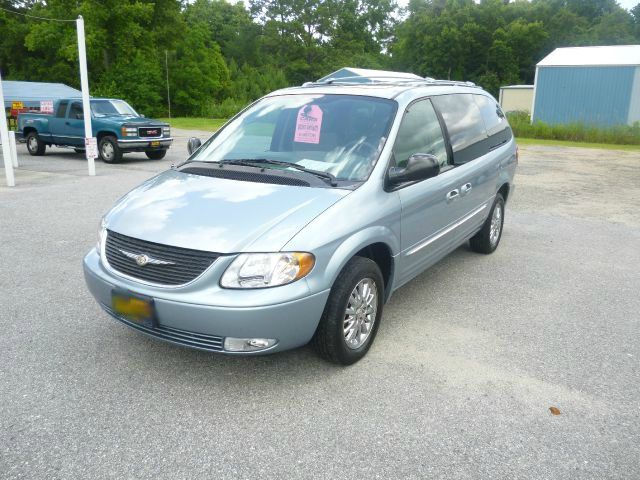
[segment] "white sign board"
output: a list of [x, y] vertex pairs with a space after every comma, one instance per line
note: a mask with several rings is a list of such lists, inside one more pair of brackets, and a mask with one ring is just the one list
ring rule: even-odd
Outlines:
[[43, 113], [47, 113], [52, 114], [53, 112], [53, 101], [51, 100], [42, 100], [44, 101], [40, 101], [40, 112]]
[[93, 159], [98, 158], [98, 150], [97, 139], [94, 137], [85, 138], [85, 140], [86, 158], [90, 158]]

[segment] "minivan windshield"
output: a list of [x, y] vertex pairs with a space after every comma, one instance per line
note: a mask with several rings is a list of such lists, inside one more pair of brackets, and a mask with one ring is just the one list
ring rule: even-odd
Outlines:
[[92, 113], [97, 117], [102, 116], [122, 115], [131, 116], [139, 116], [136, 112], [129, 104], [122, 100], [91, 100], [90, 104]]
[[[203, 145], [190, 160], [209, 162], [262, 160], [261, 168], [287, 168], [276, 163], [286, 162], [311, 170], [329, 173], [338, 180], [363, 181], [368, 177], [384, 145], [396, 111], [396, 102], [392, 100], [363, 96], [332, 94], [277, 95], [261, 100], [241, 114]], [[270, 159], [272, 164], [263, 162]], [[291, 168], [290, 172], [300, 172]]]

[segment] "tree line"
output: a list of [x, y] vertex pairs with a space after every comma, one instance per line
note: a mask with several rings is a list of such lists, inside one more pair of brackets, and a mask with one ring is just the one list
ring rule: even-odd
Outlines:
[[232, 4], [222, 0], [2, 0], [0, 14], [0, 67], [4, 79], [57, 82], [79, 87], [75, 23], [32, 18], [73, 19], [82, 14], [85, 24], [91, 95], [124, 98], [146, 115], [163, 116], [167, 114], [167, 70], [173, 116], [227, 117], [252, 100], [275, 89], [317, 79], [343, 66], [400, 70], [437, 78], [475, 81], [496, 95], [500, 85], [532, 83], [537, 62], [557, 46], [640, 44], [640, 3], [629, 12], [612, 0], [481, 0], [411, 0], [404, 9], [393, 0], [251, 0]]

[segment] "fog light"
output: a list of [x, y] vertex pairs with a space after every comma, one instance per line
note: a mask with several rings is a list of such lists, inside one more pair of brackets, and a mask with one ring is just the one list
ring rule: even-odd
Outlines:
[[224, 343], [224, 349], [228, 351], [237, 352], [246, 352], [263, 350], [272, 347], [277, 343], [277, 339], [253, 338], [242, 338], [226, 337]]

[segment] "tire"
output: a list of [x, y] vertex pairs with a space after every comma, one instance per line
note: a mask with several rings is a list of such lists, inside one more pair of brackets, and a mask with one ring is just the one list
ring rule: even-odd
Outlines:
[[99, 155], [103, 162], [111, 164], [112, 163], [119, 163], [122, 159], [122, 151], [118, 146], [116, 137], [108, 135], [101, 138], [99, 142]]
[[149, 159], [154, 160], [159, 160], [164, 158], [168, 150], [164, 149], [162, 150], [150, 150], [145, 152], [146, 155]]
[[[348, 365], [352, 364], [364, 357], [374, 341], [382, 316], [384, 292], [384, 281], [378, 265], [372, 260], [362, 257], [354, 257], [345, 266], [337, 278], [332, 288], [320, 322], [312, 340], [312, 344], [320, 356], [326, 360], [337, 364]], [[362, 291], [366, 286], [370, 288], [369, 292], [376, 294], [366, 310], [355, 309], [356, 315], [349, 315], [353, 319], [349, 322], [347, 311], [352, 308], [352, 302], [357, 303], [356, 291]], [[345, 334], [345, 327], [350, 324], [355, 326], [355, 331], [351, 330]], [[368, 325], [368, 331], [364, 332], [362, 328]], [[351, 337], [351, 342], [347, 341], [347, 336]], [[371, 291], [374, 285], [376, 290]], [[367, 310], [370, 314], [366, 315]]]
[[498, 193], [495, 198], [495, 200], [490, 212], [481, 230], [475, 236], [470, 239], [470, 246], [472, 250], [479, 253], [488, 254], [493, 253], [497, 248], [501, 238], [504, 223], [505, 203], [502, 194]]
[[27, 148], [30, 155], [35, 156], [41, 156], [45, 154], [46, 149], [46, 145], [40, 138], [36, 131], [32, 131], [27, 134], [26, 141]]

